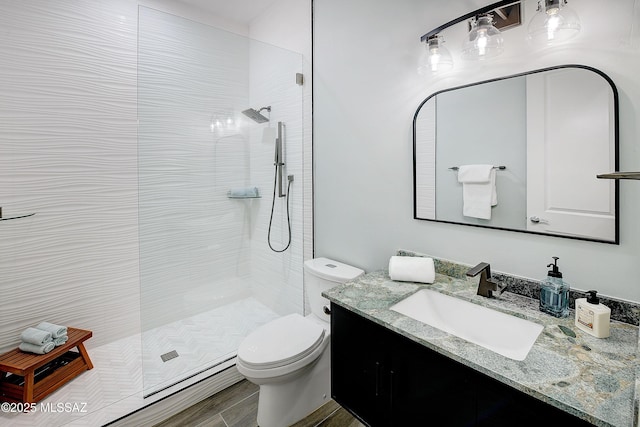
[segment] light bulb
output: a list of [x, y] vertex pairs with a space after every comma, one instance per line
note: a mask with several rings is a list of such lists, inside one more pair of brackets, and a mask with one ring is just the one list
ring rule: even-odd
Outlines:
[[575, 12], [570, 8], [566, 6], [566, 0], [544, 0], [545, 7], [542, 6], [542, 1], [539, 2], [537, 12], [530, 22], [528, 28], [528, 40], [534, 44], [545, 45], [550, 45], [567, 40], [577, 35], [581, 28], [580, 20]]
[[503, 52], [503, 39], [499, 30], [493, 26], [493, 17], [488, 13], [487, 15], [481, 15], [471, 21], [472, 28], [464, 42], [462, 55], [464, 59], [481, 60], [487, 58], [496, 56]]
[[478, 36], [476, 42], [477, 47], [479, 56], [483, 56], [486, 55], [486, 48], [488, 44], [488, 39], [486, 30], [479, 30], [478, 32]]
[[435, 73], [447, 71], [453, 68], [453, 61], [451, 55], [446, 47], [442, 46], [444, 40], [438, 35], [428, 37], [425, 47], [425, 51], [421, 57], [418, 69], [419, 74]]

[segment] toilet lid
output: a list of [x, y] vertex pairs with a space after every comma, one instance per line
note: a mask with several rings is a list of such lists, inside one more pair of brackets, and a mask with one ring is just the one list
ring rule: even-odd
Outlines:
[[265, 369], [283, 366], [301, 359], [311, 353], [322, 343], [325, 331], [322, 326], [313, 322], [298, 314], [290, 314], [263, 325], [247, 336], [240, 345], [238, 351], [238, 358], [248, 367], [256, 369]]

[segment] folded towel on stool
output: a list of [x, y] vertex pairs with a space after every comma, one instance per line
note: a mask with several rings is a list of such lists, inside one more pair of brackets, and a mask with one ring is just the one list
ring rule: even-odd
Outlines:
[[66, 335], [64, 335], [54, 339], [53, 341], [56, 347], [65, 344], [68, 340], [68, 336]]
[[53, 341], [50, 341], [44, 344], [39, 345], [23, 342], [19, 345], [19, 349], [23, 351], [38, 354], [45, 354], [49, 352], [55, 348], [55, 345]]
[[21, 339], [23, 342], [32, 344], [40, 346], [48, 342], [52, 341], [52, 333], [44, 330], [30, 327], [23, 331], [21, 335]]
[[47, 322], [42, 322], [35, 327], [38, 329], [43, 330], [51, 333], [53, 339], [58, 338], [62, 336], [67, 334], [67, 327], [54, 324]]
[[433, 283], [435, 279], [435, 272], [434, 263], [432, 258], [424, 257], [396, 256], [391, 256], [389, 263], [389, 274], [391, 279], [395, 281], [405, 281], [425, 283]]

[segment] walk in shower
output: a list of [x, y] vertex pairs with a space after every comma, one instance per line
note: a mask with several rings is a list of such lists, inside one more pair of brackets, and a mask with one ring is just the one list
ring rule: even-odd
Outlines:
[[[144, 7], [140, 7], [138, 49], [138, 134], [139, 228], [142, 342], [144, 393], [149, 395], [207, 369], [227, 366], [233, 359], [240, 341], [256, 327], [285, 314], [303, 311], [302, 270], [302, 199], [303, 148], [302, 87], [296, 83], [296, 74], [302, 72], [303, 63], [301, 55], [242, 36]], [[282, 139], [287, 176], [292, 176], [289, 198], [292, 240], [287, 252], [277, 253], [270, 250], [267, 240], [273, 191], [274, 151], [278, 122], [286, 123], [286, 132]], [[286, 198], [275, 198], [270, 240], [279, 246], [286, 246], [288, 235]], [[241, 112], [265, 105], [271, 108], [260, 113], [270, 120], [256, 123]]]

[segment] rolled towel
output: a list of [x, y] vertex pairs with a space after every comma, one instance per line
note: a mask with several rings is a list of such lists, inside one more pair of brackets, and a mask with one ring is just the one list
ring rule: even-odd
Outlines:
[[259, 197], [259, 189], [256, 187], [246, 187], [244, 188], [238, 188], [232, 189], [227, 192], [228, 197], [232, 198]]
[[59, 346], [60, 346], [66, 343], [68, 339], [68, 337], [67, 335], [63, 335], [63, 336], [56, 338], [53, 341], [56, 347]]
[[389, 274], [392, 280], [397, 281], [405, 281], [425, 283], [433, 283], [435, 279], [435, 272], [434, 263], [432, 258], [424, 257], [396, 256], [391, 256], [389, 263]]
[[55, 348], [55, 345], [53, 341], [50, 341], [41, 345], [23, 342], [19, 345], [19, 349], [25, 352], [33, 353], [38, 354], [45, 354], [49, 352]]
[[49, 342], [52, 340], [52, 333], [47, 331], [36, 328], [28, 327], [21, 335], [21, 340], [26, 343], [34, 344], [39, 346]]
[[35, 327], [38, 329], [43, 330], [51, 333], [53, 339], [60, 337], [67, 334], [67, 327], [54, 324], [47, 322], [42, 322]]

